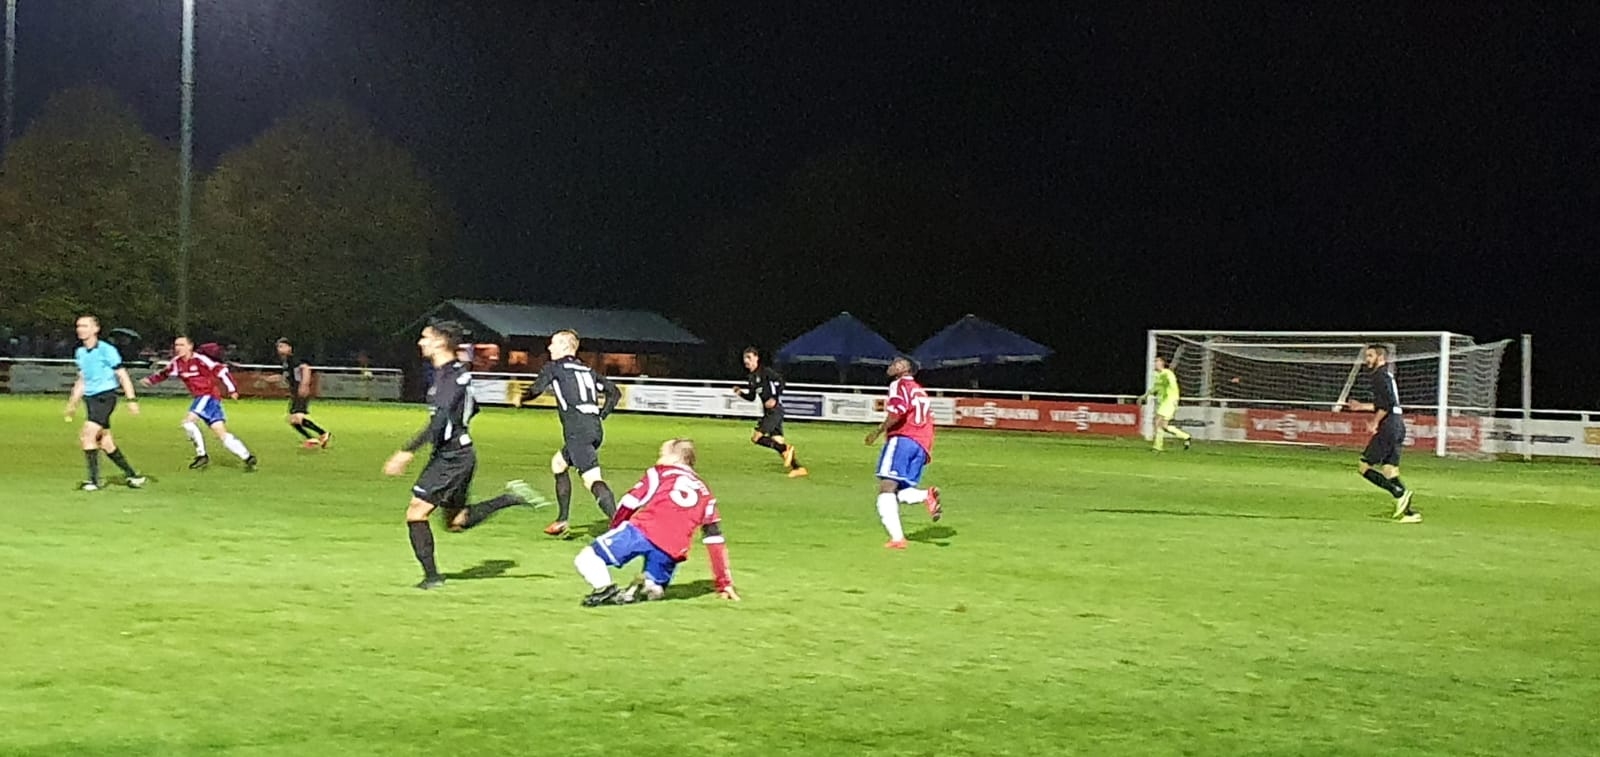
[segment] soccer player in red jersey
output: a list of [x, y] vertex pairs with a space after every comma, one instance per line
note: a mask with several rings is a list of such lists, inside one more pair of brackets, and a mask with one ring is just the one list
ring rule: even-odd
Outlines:
[[165, 367], [144, 379], [142, 384], [152, 386], [171, 377], [179, 377], [193, 398], [182, 427], [195, 447], [196, 457], [190, 465], [190, 469], [202, 469], [210, 463], [199, 422], [203, 421], [211, 428], [227, 450], [241, 459], [247, 472], [256, 470], [257, 461], [242, 441], [228, 431], [221, 401], [224, 390], [231, 399], [238, 399], [238, 392], [226, 365], [205, 354], [197, 353], [190, 337], [177, 336], [173, 345], [174, 357]]
[[[678, 564], [686, 560], [694, 531], [701, 528], [717, 590], [720, 597], [737, 601], [715, 498], [693, 469], [697, 458], [692, 440], [671, 438], [662, 444], [657, 462], [622, 500], [611, 524], [612, 528], [579, 553], [573, 562], [578, 572], [594, 589], [582, 603], [591, 607], [606, 604], [626, 604], [637, 599], [660, 599]], [[646, 559], [640, 582], [623, 592], [612, 582], [607, 566], [621, 567], [639, 556]]]
[[880, 454], [876, 475], [878, 479], [877, 511], [890, 539], [885, 546], [891, 549], [906, 549], [907, 543], [900, 520], [899, 504], [923, 504], [934, 522], [942, 517], [939, 490], [935, 487], [918, 489], [924, 467], [930, 462], [934, 441], [934, 425], [930, 402], [924, 388], [915, 380], [915, 366], [909, 358], [902, 356], [894, 359], [888, 367], [887, 374], [892, 380], [885, 406], [886, 419], [865, 436], [869, 447], [882, 435], [887, 434], [887, 440]]

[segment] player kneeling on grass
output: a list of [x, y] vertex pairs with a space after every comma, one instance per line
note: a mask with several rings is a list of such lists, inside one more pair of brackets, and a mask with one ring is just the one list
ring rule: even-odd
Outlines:
[[[723, 598], [737, 601], [715, 498], [695, 472], [696, 454], [692, 440], [672, 438], [661, 445], [658, 461], [622, 500], [608, 530], [577, 555], [573, 565], [594, 590], [582, 601], [588, 607], [662, 598], [678, 564], [686, 560], [695, 529], [701, 528], [718, 594]], [[639, 556], [646, 560], [639, 581], [624, 592], [613, 583], [607, 566], [620, 568]]]

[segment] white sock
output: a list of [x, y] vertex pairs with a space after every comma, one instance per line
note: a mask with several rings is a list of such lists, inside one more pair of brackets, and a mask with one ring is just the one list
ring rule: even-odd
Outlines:
[[928, 492], [926, 489], [920, 489], [908, 487], [899, 491], [898, 496], [898, 502], [905, 504], [921, 504], [927, 500]]
[[608, 568], [603, 559], [594, 550], [593, 546], [587, 547], [574, 558], [574, 566], [582, 577], [596, 590], [604, 588], [613, 584]]
[[242, 460], [248, 459], [250, 454], [247, 448], [241, 440], [233, 434], [229, 434], [222, 439], [224, 447]]
[[905, 539], [900, 519], [899, 507], [896, 495], [892, 493], [879, 493], [877, 500], [877, 508], [880, 520], [888, 533], [891, 541], [901, 541]]
[[192, 422], [185, 421], [182, 425], [185, 432], [195, 447], [196, 452], [196, 456], [204, 456], [207, 454], [203, 435], [198, 425]]

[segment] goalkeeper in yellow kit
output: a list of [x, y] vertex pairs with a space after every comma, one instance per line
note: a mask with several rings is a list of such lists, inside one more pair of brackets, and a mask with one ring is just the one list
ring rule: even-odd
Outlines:
[[1163, 450], [1166, 434], [1182, 440], [1185, 450], [1190, 448], [1192, 440], [1191, 434], [1170, 425], [1178, 407], [1180, 396], [1179, 381], [1164, 357], [1157, 356], [1154, 361], [1154, 378], [1150, 391], [1138, 398], [1141, 405], [1152, 396], [1158, 401], [1155, 416], [1153, 450], [1159, 452]]

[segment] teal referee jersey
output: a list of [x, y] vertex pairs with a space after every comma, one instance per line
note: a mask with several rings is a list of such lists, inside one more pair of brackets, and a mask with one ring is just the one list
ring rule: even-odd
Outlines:
[[93, 349], [79, 346], [75, 352], [75, 360], [84, 382], [84, 396], [91, 396], [116, 390], [120, 387], [116, 372], [122, 365], [122, 360], [119, 352], [114, 346], [104, 341], [98, 341]]

